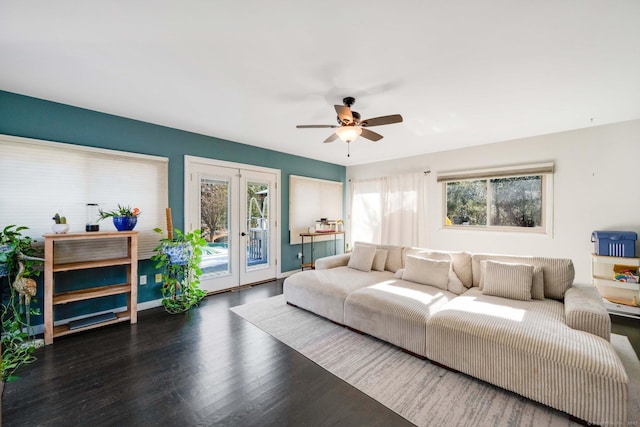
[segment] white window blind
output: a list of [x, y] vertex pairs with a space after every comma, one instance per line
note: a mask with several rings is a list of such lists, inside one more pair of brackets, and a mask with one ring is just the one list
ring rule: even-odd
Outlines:
[[[149, 259], [160, 237], [152, 229], [156, 227], [166, 228], [165, 209], [168, 205], [168, 158], [152, 156], [16, 137], [0, 135], [0, 228], [13, 224], [30, 227], [24, 233], [41, 242], [43, 234], [52, 232], [53, 216], [56, 212], [67, 218], [71, 232], [84, 232], [87, 219], [86, 203], [98, 203], [103, 210], [116, 209], [118, 204], [138, 208], [142, 211], [135, 229], [139, 234], [139, 259]], [[109, 243], [83, 242], [74, 242], [67, 247], [58, 244], [56, 251], [56, 262], [88, 260], [120, 255], [125, 250], [124, 239], [115, 239]], [[100, 221], [100, 231], [115, 231], [111, 218]]]
[[554, 163], [541, 163], [537, 164], [519, 165], [485, 169], [444, 172], [438, 173], [437, 180], [439, 182], [457, 181], [464, 180], [487, 178], [511, 177], [518, 176], [539, 175], [552, 174], [554, 171]]
[[[300, 234], [307, 232], [309, 227], [315, 226], [316, 221], [325, 218], [332, 220], [343, 219], [343, 183], [341, 182], [291, 175], [289, 183], [289, 220], [290, 244], [301, 244]], [[320, 237], [315, 240], [319, 241], [329, 238]]]

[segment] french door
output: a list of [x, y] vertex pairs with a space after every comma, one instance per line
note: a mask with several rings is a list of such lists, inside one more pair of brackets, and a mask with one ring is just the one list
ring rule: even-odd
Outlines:
[[185, 228], [201, 230], [207, 244], [203, 254], [201, 266], [203, 273], [200, 286], [209, 293], [272, 279], [277, 277], [277, 247], [278, 235], [276, 231], [277, 219], [277, 190], [278, 172], [269, 169], [185, 156]]

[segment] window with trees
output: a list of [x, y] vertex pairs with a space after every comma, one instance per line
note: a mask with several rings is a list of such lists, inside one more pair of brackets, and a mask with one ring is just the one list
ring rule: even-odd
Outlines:
[[492, 229], [543, 232], [549, 231], [551, 197], [550, 182], [553, 169], [552, 163], [487, 170], [440, 174], [437, 179], [443, 183], [444, 207], [444, 226], [453, 228], [460, 227], [468, 227], [474, 229]]

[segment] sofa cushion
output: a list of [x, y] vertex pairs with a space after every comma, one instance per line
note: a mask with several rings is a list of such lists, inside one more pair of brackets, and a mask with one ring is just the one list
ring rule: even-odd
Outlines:
[[344, 321], [345, 325], [425, 357], [426, 335], [426, 319], [439, 308], [455, 297], [455, 295], [440, 289], [402, 280], [392, 280], [380, 282], [354, 291], [346, 298], [344, 306]]
[[422, 252], [437, 253], [443, 253], [448, 254], [451, 258], [453, 270], [467, 289], [473, 285], [472, 274], [472, 261], [471, 254], [467, 252], [444, 251], [422, 248], [413, 248], [405, 248], [403, 255], [403, 260], [406, 260], [406, 256], [415, 255]]
[[[539, 266], [535, 266], [533, 272], [533, 280], [531, 290], [531, 299], [544, 300], [544, 281], [543, 268]], [[486, 261], [481, 261], [481, 276], [479, 282], [479, 286], [480, 290], [483, 290], [484, 283], [485, 277]]]
[[565, 292], [572, 286], [575, 274], [573, 263], [570, 259], [539, 257], [519, 256], [486, 254], [479, 253], [472, 255], [473, 286], [479, 286], [482, 277], [480, 261], [485, 260], [489, 260], [525, 264], [542, 267], [543, 271], [543, 275], [544, 297], [562, 301]]
[[457, 295], [459, 295], [466, 291], [467, 289], [456, 274], [453, 269], [453, 265], [451, 255], [446, 252], [428, 252], [418, 252], [417, 256], [435, 260], [443, 260], [451, 262], [451, 267], [448, 274], [448, 279], [447, 290]]
[[525, 264], [506, 263], [488, 260], [483, 260], [481, 263], [484, 279], [483, 294], [518, 300], [531, 300], [531, 290], [533, 282], [533, 278], [534, 266]]
[[[485, 295], [477, 288], [473, 288], [453, 299], [427, 318], [426, 341], [428, 358], [449, 367], [591, 422], [600, 423], [605, 419], [618, 421], [626, 417], [629, 378], [613, 346], [599, 336], [570, 328], [565, 322], [565, 309], [563, 304], [552, 299], [525, 301], [511, 300]], [[601, 418], [604, 410], [599, 404], [606, 405], [607, 418]]]
[[379, 271], [385, 271], [385, 267], [386, 261], [388, 254], [388, 250], [382, 249], [376, 249], [376, 250], [372, 266], [372, 270]]
[[347, 253], [329, 256], [320, 258], [315, 261], [315, 269], [320, 270], [334, 268], [342, 266], [347, 266], [351, 255], [351, 252]]
[[372, 271], [367, 273], [344, 266], [323, 270], [306, 270], [292, 275], [286, 278], [283, 285], [283, 294], [287, 302], [322, 316], [340, 324], [344, 324], [344, 301], [349, 294], [356, 290], [387, 280], [393, 280], [393, 273]]
[[533, 272], [533, 281], [531, 291], [531, 299], [541, 300], [545, 299], [544, 298], [544, 273], [543, 275], [544, 269], [540, 266], [535, 266]]
[[451, 262], [444, 260], [436, 260], [415, 256], [408, 256], [406, 260], [405, 270], [402, 279], [420, 284], [434, 286], [443, 290], [447, 290], [449, 275], [449, 271], [451, 268]]
[[367, 245], [355, 245], [350, 258], [348, 262], [348, 267], [354, 269], [366, 272], [370, 272], [372, 267], [373, 262], [376, 252], [376, 247]]
[[403, 247], [394, 245], [385, 245], [363, 242], [355, 242], [354, 247], [357, 245], [367, 245], [374, 246], [378, 249], [383, 249], [388, 251], [387, 258], [385, 264], [385, 270], [390, 271], [395, 273], [399, 269], [403, 268], [403, 261], [402, 257], [403, 251]]
[[595, 287], [591, 286], [574, 287], [569, 288], [565, 294], [565, 316], [567, 324], [571, 328], [591, 333], [610, 341], [611, 327], [611, 320], [606, 308], [598, 291]]

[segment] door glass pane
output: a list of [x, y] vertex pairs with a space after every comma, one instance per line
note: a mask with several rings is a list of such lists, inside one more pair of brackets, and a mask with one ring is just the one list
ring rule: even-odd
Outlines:
[[247, 254], [246, 258], [247, 262], [246, 269], [250, 270], [262, 268], [269, 265], [269, 185], [264, 183], [252, 182], [247, 182], [247, 229], [248, 231]]
[[229, 181], [224, 179], [200, 178], [200, 224], [203, 236], [207, 243], [207, 247], [203, 251], [201, 266], [204, 275], [208, 277], [230, 275], [230, 263], [229, 257], [230, 251], [228, 235], [230, 229], [229, 224], [230, 200]]

